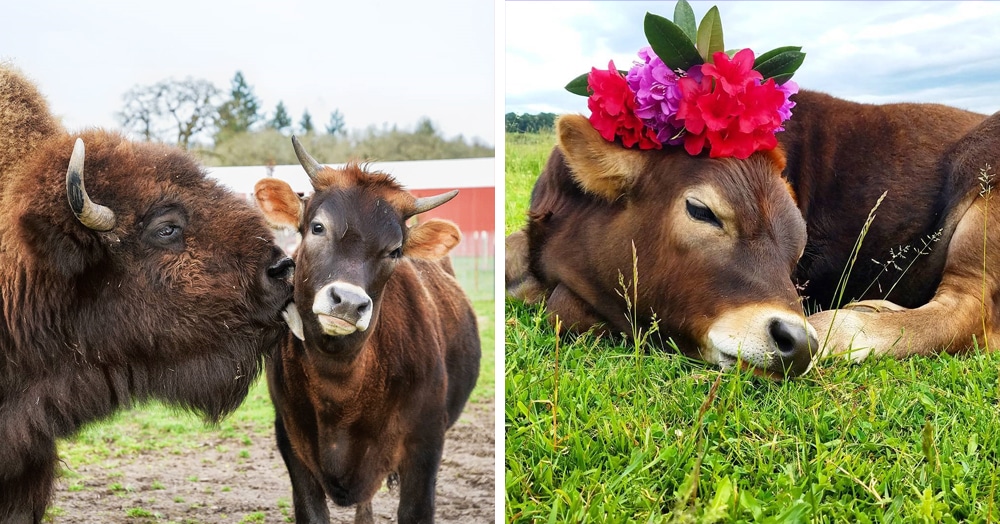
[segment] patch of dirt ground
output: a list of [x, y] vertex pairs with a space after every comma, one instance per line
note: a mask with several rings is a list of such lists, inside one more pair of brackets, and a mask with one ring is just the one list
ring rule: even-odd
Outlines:
[[[190, 451], [143, 452], [90, 465], [71, 467], [69, 473], [57, 480], [56, 491], [50, 505], [50, 521], [59, 524], [80, 523], [84, 524], [166, 522], [201, 523], [269, 523], [292, 522], [291, 487], [285, 467], [272, 436], [249, 439], [245, 437], [220, 438], [201, 443]], [[457, 423], [449, 430], [437, 482], [436, 517], [438, 523], [493, 523], [495, 516], [495, 456], [494, 407], [492, 402], [470, 403]], [[376, 522], [394, 522], [398, 503], [398, 490], [389, 491], [383, 487], [373, 501]], [[354, 508], [342, 508], [330, 504], [332, 522], [353, 522]]]

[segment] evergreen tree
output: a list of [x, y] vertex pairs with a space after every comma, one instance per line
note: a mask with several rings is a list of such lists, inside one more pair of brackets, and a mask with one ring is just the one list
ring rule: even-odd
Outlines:
[[330, 122], [326, 126], [326, 132], [331, 135], [342, 135], [346, 133], [345, 123], [343, 115], [341, 114], [339, 110], [334, 110], [331, 114]]
[[314, 132], [314, 127], [311, 116], [307, 109], [304, 111], [299, 124], [300, 129], [303, 134], [310, 134]]
[[240, 71], [237, 71], [232, 81], [230, 96], [218, 109], [216, 143], [235, 134], [249, 131], [251, 127], [261, 119], [260, 110], [260, 104], [258, 99]]
[[279, 101], [276, 107], [275, 113], [272, 119], [268, 122], [268, 126], [280, 132], [286, 130], [291, 127], [292, 122], [282, 101]]
[[417, 123], [415, 133], [418, 135], [433, 136], [437, 134], [437, 132], [431, 119], [425, 116], [420, 118]]

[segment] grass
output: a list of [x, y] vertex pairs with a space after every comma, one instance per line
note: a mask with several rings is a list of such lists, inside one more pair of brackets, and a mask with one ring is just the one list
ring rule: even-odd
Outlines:
[[[506, 141], [507, 153], [505, 157], [505, 188], [506, 192], [505, 211], [505, 236], [524, 225], [528, 206], [528, 196], [534, 184], [535, 179], [545, 166], [545, 162], [555, 143], [555, 133], [529, 134], [506, 133]], [[512, 177], [511, 173], [517, 175]]]
[[[1000, 353], [972, 352], [966, 356], [871, 360], [855, 366], [841, 359], [826, 360], [806, 376], [779, 384], [737, 371], [724, 372], [671, 352], [588, 335], [557, 338], [541, 307], [510, 303], [505, 305], [505, 518], [510, 522], [997, 522], [1000, 516]], [[537, 170], [510, 166], [542, 166], [549, 149], [537, 144], [552, 137], [507, 137], [507, 210], [525, 207]], [[507, 232], [523, 225], [523, 215], [507, 215]]]

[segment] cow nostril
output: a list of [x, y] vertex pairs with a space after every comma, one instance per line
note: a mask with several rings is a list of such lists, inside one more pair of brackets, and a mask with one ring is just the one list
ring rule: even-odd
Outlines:
[[360, 318], [365, 316], [372, 309], [372, 302], [370, 298], [364, 290], [358, 287], [347, 284], [336, 284], [330, 288], [330, 298], [333, 309], [338, 315], [344, 315], [344, 318], [350, 318], [355, 317]]
[[810, 336], [804, 326], [787, 322], [782, 320], [774, 319], [769, 326], [769, 332], [777, 347], [779, 354], [783, 357], [792, 357], [800, 352], [804, 352], [808, 353]]
[[289, 275], [290, 270], [294, 267], [294, 263], [292, 259], [286, 256], [285, 255], [267, 269], [267, 275], [272, 278], [278, 279], [285, 278]]

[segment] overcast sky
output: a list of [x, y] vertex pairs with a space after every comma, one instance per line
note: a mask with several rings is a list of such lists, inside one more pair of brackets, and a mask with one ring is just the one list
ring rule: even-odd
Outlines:
[[[1000, 111], [1000, 2], [691, 2], [698, 21], [713, 4], [719, 6], [727, 49], [749, 47], [758, 54], [779, 46], [800, 45], [808, 57], [793, 78], [803, 87], [862, 102], [920, 101], [942, 103], [985, 113]], [[619, 69], [629, 69], [639, 48], [647, 45], [642, 29], [646, 11], [672, 19], [674, 2], [506, 2], [506, 111], [525, 112], [586, 113], [586, 99], [564, 91], [564, 84], [593, 67], [606, 67], [611, 58]]]
[[491, 1], [441, 0], [340, 1], [308, 0], [174, 0], [159, 3], [133, 0], [77, 1], [35, 0], [3, 3], [0, 36], [0, 61], [11, 63], [40, 84], [53, 110], [71, 130], [87, 126], [118, 127], [115, 113], [123, 108], [122, 95], [135, 85], [150, 85], [165, 79], [204, 78], [227, 93], [236, 70], [241, 70], [270, 117], [280, 99], [296, 125], [307, 108], [317, 128], [325, 125], [336, 108], [344, 115], [348, 130], [394, 123], [411, 130], [422, 115], [430, 118], [447, 138], [460, 134], [494, 144], [494, 9]]

